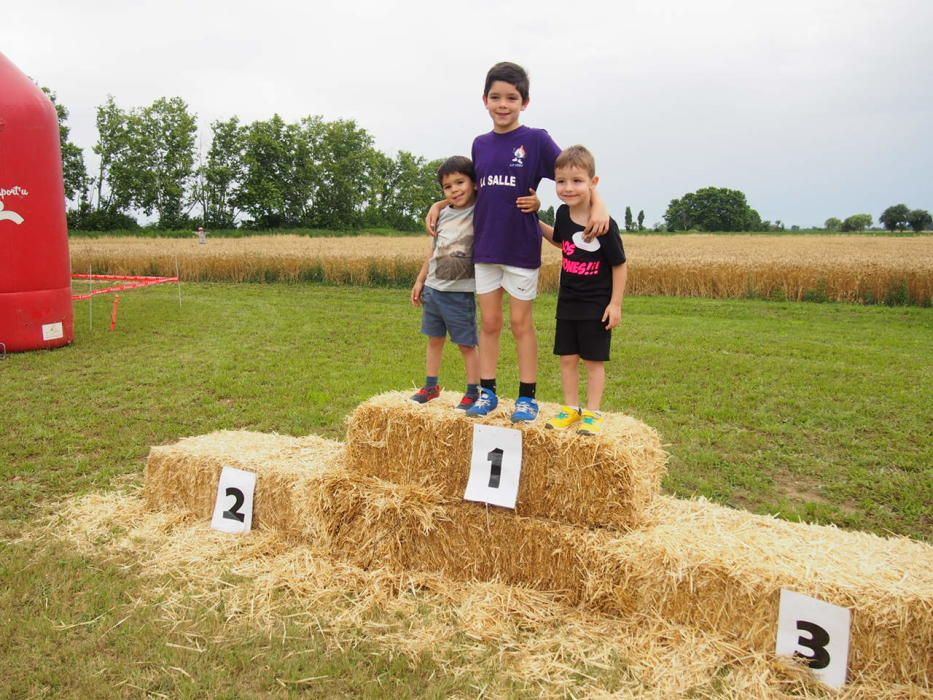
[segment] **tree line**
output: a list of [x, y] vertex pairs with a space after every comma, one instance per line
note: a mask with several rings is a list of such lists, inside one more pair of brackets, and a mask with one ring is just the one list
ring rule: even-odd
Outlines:
[[66, 108], [56, 102], [54, 93], [46, 89], [58, 110], [66, 194], [77, 206], [69, 210], [69, 225], [75, 229], [102, 230], [137, 227], [134, 213], [153, 218], [155, 228], [178, 229], [201, 225], [213, 228], [312, 228], [349, 229], [365, 226], [418, 230], [428, 207], [440, 197], [435, 173], [440, 164], [403, 150], [391, 157], [375, 148], [373, 137], [353, 120], [325, 120], [319, 116], [308, 116], [291, 123], [278, 116], [243, 124], [235, 117], [210, 123], [211, 142], [205, 154], [198, 148], [196, 117], [181, 97], [160, 98], [144, 108], [124, 109], [111, 97], [95, 111], [98, 139], [92, 150], [100, 158], [96, 173], [88, 174], [81, 149], [70, 142]]
[[[245, 124], [235, 117], [210, 123], [210, 141], [205, 154], [197, 141], [197, 119], [181, 97], [159, 98], [146, 107], [122, 109], [111, 95], [96, 111], [98, 170], [88, 174], [82, 150], [71, 142], [67, 111], [51, 90], [43, 87], [58, 112], [66, 197], [78, 205], [69, 210], [69, 226], [74, 229], [107, 230], [138, 227], [134, 214], [151, 218], [156, 229], [182, 229], [191, 227], [268, 229], [289, 228], [353, 229], [366, 226], [418, 231], [425, 211], [440, 196], [435, 173], [440, 164], [403, 150], [391, 157], [375, 148], [373, 137], [353, 120], [326, 121], [318, 115], [287, 123], [279, 115]], [[784, 231], [784, 222], [763, 220], [740, 190], [708, 186], [672, 200], [655, 230], [675, 231]], [[899, 204], [887, 208], [878, 219], [888, 231], [925, 230], [933, 225], [929, 212]], [[832, 216], [823, 224], [827, 231], [859, 232], [873, 226], [872, 215], [860, 213], [842, 220]], [[625, 206], [624, 223], [625, 231], [645, 231], [643, 209], [633, 218], [631, 207]], [[542, 220], [553, 224], [554, 211], [553, 206], [540, 212]]]

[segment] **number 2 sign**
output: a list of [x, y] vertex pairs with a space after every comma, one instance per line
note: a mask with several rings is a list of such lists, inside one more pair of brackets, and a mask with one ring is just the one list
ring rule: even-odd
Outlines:
[[780, 597], [776, 651], [776, 655], [796, 657], [805, 661], [815, 675], [824, 683], [834, 688], [842, 688], [846, 679], [851, 617], [850, 610], [801, 594], [782, 588]]
[[516, 502], [521, 468], [522, 452], [522, 434], [520, 430], [484, 425], [474, 425], [473, 446], [470, 474], [464, 496], [465, 500], [482, 502], [514, 509]]
[[253, 502], [256, 480], [256, 473], [225, 466], [220, 475], [212, 521], [212, 528], [224, 532], [236, 534], [250, 531], [251, 527]]

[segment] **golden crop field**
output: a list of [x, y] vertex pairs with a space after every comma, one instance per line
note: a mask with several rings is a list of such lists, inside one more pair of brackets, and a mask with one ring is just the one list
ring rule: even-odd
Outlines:
[[[752, 298], [930, 305], [933, 298], [933, 236], [912, 237], [789, 235], [778, 236], [697, 234], [693, 235], [636, 235], [624, 239], [629, 262], [628, 293], [646, 295], [695, 296], [715, 298]], [[180, 274], [182, 281], [276, 282], [321, 281], [338, 284], [406, 286], [412, 282], [430, 245], [428, 237], [365, 237], [315, 238], [285, 235], [211, 239], [205, 246], [193, 239], [77, 238], [70, 240], [72, 269], [75, 273], [161, 275]], [[541, 285], [543, 292], [557, 288], [560, 252], [545, 243]]]

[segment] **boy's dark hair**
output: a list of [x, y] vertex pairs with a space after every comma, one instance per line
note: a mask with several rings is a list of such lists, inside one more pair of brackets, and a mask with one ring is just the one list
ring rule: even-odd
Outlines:
[[468, 158], [464, 156], [452, 156], [443, 162], [438, 169], [437, 174], [438, 183], [443, 187], [443, 177], [458, 173], [466, 175], [472, 182], [476, 183], [476, 176], [473, 162]]
[[488, 95], [491, 87], [494, 82], [499, 81], [505, 82], [514, 86], [521, 95], [523, 103], [527, 103], [529, 99], [529, 89], [530, 83], [528, 75], [524, 68], [514, 63], [508, 62], [500, 62], [493, 66], [487, 73], [484, 90], [484, 96]]
[[556, 159], [554, 166], [555, 170], [570, 167], [577, 167], [588, 173], [591, 178], [595, 176], [595, 160], [591, 152], [585, 147], [581, 145], [574, 145], [562, 151]]

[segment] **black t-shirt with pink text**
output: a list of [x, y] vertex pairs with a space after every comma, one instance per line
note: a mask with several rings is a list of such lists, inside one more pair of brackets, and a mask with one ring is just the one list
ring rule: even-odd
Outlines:
[[572, 221], [568, 205], [561, 205], [555, 214], [554, 241], [560, 244], [562, 249], [562, 261], [556, 318], [564, 320], [600, 320], [612, 297], [612, 267], [627, 262], [617, 222], [610, 218], [610, 232], [587, 243], [583, 238], [584, 226]]

